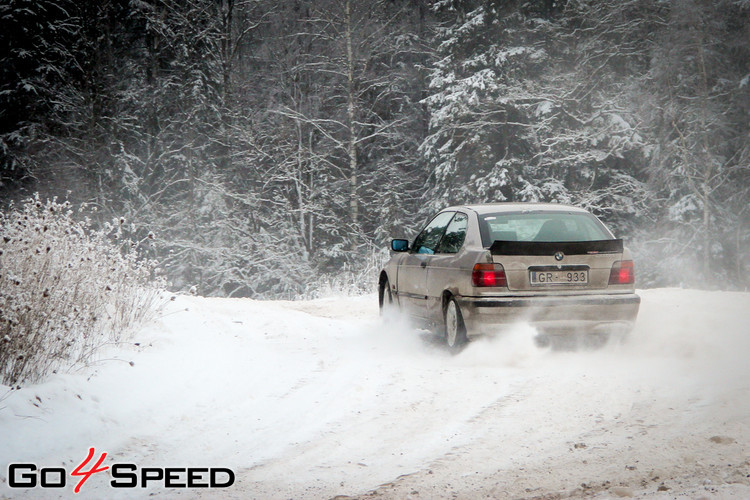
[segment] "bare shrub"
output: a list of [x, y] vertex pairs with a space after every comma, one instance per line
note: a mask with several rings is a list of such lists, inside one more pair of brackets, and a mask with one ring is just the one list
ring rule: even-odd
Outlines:
[[136, 259], [139, 243], [123, 237], [124, 219], [116, 220], [100, 229], [94, 229], [89, 219], [76, 220], [69, 204], [55, 201], [41, 201], [38, 196], [0, 215], [0, 374], [3, 384], [14, 385], [23, 382], [36, 382], [54, 369], [86, 362], [97, 348], [108, 343], [117, 342], [130, 326], [147, 318], [152, 312], [159, 295], [158, 286], [163, 284], [154, 276], [155, 262]]

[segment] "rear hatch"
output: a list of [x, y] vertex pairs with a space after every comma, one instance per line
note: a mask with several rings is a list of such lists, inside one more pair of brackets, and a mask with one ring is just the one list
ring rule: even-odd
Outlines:
[[508, 289], [512, 291], [550, 291], [554, 290], [571, 292], [607, 289], [612, 269], [615, 262], [622, 260], [623, 242], [619, 239], [606, 239], [608, 240], [544, 242], [495, 240], [490, 247], [493, 262], [502, 265], [505, 271]]

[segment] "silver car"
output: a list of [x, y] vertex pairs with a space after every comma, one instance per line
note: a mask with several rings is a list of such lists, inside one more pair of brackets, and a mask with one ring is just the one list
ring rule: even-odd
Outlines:
[[634, 268], [631, 254], [600, 220], [584, 209], [558, 204], [501, 203], [449, 207], [436, 214], [412, 242], [402, 239], [391, 240], [392, 256], [379, 276], [379, 299], [381, 311], [400, 310], [424, 326], [443, 332], [448, 346], [456, 349], [478, 335], [495, 332], [515, 322], [526, 321], [535, 326], [540, 334], [537, 340], [542, 343], [582, 338], [595, 344], [604, 342], [613, 333], [624, 334], [631, 330], [639, 309], [640, 297], [634, 293]]

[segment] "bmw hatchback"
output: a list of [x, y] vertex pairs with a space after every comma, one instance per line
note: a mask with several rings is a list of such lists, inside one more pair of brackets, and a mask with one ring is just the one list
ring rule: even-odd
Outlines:
[[584, 209], [558, 204], [502, 203], [448, 207], [436, 214], [412, 242], [402, 239], [391, 240], [392, 256], [379, 276], [379, 299], [381, 310], [401, 310], [421, 324], [443, 332], [449, 348], [458, 348], [476, 336], [499, 331], [504, 327], [521, 321], [531, 323], [540, 334], [537, 340], [543, 343], [582, 338], [586, 343], [599, 344], [613, 334], [624, 334], [631, 330], [639, 310], [640, 298], [634, 291], [634, 267], [631, 254], [601, 221]]

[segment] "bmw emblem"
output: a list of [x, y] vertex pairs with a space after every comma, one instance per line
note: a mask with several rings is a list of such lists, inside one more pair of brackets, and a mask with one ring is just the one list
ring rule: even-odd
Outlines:
[[563, 252], [559, 251], [557, 251], [554, 255], [555, 260], [560, 261], [562, 261], [564, 257], [564, 256]]

